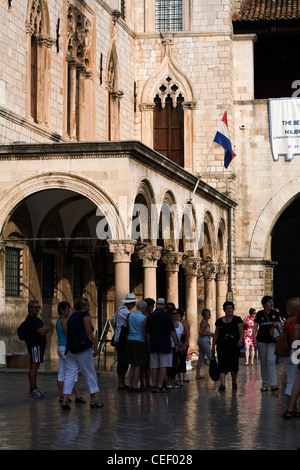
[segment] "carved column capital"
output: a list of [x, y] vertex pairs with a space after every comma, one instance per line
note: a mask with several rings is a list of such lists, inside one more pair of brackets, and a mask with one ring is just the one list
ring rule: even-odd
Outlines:
[[217, 280], [225, 280], [227, 279], [228, 271], [228, 265], [224, 263], [219, 263], [217, 267]]
[[165, 271], [175, 272], [179, 272], [179, 267], [182, 262], [183, 253], [177, 252], [169, 252], [162, 257], [162, 261], [164, 262], [165, 266]]
[[141, 249], [138, 253], [139, 259], [143, 259], [143, 267], [146, 268], [156, 268], [157, 266], [157, 261], [161, 258], [161, 254], [162, 248], [157, 246], [150, 246], [150, 245], [146, 247]]
[[135, 245], [135, 241], [131, 240], [108, 240], [109, 247], [109, 251], [114, 254], [113, 261], [113, 262], [118, 263], [130, 263], [131, 261], [131, 255], [133, 254]]
[[218, 269], [218, 264], [217, 264], [213, 262], [207, 262], [202, 268], [202, 270], [204, 277], [206, 280], [211, 279], [211, 280], [216, 278], [217, 273]]
[[182, 265], [183, 269], [185, 270], [185, 274], [188, 275], [197, 276], [201, 265], [201, 259], [196, 257], [188, 257], [183, 260]]

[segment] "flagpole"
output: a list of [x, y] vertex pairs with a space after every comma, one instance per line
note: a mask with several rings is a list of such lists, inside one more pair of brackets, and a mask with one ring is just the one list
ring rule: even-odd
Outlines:
[[212, 141], [212, 143], [206, 158], [200, 173], [196, 184], [192, 194], [190, 198], [190, 202], [191, 201], [197, 189], [200, 180], [207, 163], [208, 160], [212, 151], [214, 145], [214, 141]]

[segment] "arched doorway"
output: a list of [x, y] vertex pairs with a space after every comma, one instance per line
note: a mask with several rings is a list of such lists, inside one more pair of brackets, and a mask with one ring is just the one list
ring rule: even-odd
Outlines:
[[[107, 239], [99, 236], [99, 221], [102, 226], [107, 225], [106, 231], [108, 239], [112, 238], [112, 232], [104, 216], [94, 202], [82, 194], [66, 189], [53, 188], [37, 191], [23, 198], [10, 212], [3, 226], [2, 234], [4, 242], [4, 283], [5, 309], [9, 317], [25, 316], [28, 301], [34, 298], [38, 299], [42, 306], [41, 316], [44, 322], [50, 326], [50, 333], [48, 341], [48, 358], [55, 356], [56, 346], [55, 324], [57, 317], [57, 304], [65, 299], [74, 306], [74, 300], [80, 296], [88, 297], [91, 304], [91, 313], [95, 330], [101, 332], [107, 318], [111, 318], [110, 305], [113, 311], [114, 275], [112, 256], [108, 249]], [[12, 329], [11, 335], [15, 336]]]
[[300, 262], [300, 196], [298, 196], [287, 208], [281, 215], [277, 221], [273, 229], [272, 234], [271, 252], [272, 260], [277, 263], [274, 269], [274, 306], [279, 308], [280, 313], [284, 314], [286, 311], [286, 304], [288, 299], [292, 297], [300, 297], [300, 274], [299, 270]]

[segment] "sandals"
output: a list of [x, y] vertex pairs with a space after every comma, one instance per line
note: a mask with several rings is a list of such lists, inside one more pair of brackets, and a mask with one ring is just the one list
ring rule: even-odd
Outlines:
[[296, 411], [291, 411], [291, 412], [287, 410], [283, 413], [282, 417], [285, 419], [290, 419], [294, 417], [300, 417], [300, 412]]
[[90, 408], [101, 408], [105, 405], [100, 402], [97, 401], [95, 402], [90, 403]]
[[169, 389], [163, 386], [164, 387], [158, 388], [158, 390], [159, 392], [157, 393], [169, 393]]
[[[62, 397], [59, 397], [59, 402], [62, 403], [64, 399], [63, 395]], [[70, 399], [68, 399], [69, 404], [71, 402], [73, 401]]]
[[71, 410], [71, 408], [68, 403], [63, 402], [62, 405], [61, 404], [63, 410]]
[[75, 401], [75, 403], [86, 403], [86, 399], [85, 401], [83, 397], [81, 397], [77, 398], [76, 396]]
[[152, 388], [151, 392], [154, 393], [159, 393], [159, 388], [157, 387], [152, 387]]

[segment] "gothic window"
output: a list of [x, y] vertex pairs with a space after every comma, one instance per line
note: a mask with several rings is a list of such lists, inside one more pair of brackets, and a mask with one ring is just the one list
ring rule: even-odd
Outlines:
[[124, 94], [118, 87], [119, 86], [118, 59], [117, 54], [116, 47], [115, 43], [113, 43], [111, 51], [109, 58], [107, 70], [107, 75], [106, 86], [108, 94], [107, 103], [107, 140], [120, 140], [120, 102]]
[[156, 0], [156, 31], [183, 31], [183, 0]]
[[52, 45], [52, 41], [49, 35], [49, 24], [47, 4], [46, 0], [30, 0], [28, 7], [28, 13], [26, 25], [27, 34], [29, 39], [27, 44], [28, 50], [28, 65], [27, 70], [28, 74], [27, 114], [36, 122], [40, 124], [48, 124], [50, 117], [50, 102], [49, 79], [50, 69], [49, 65], [50, 61], [49, 54], [49, 50]]
[[174, 162], [183, 167], [184, 167], [184, 111], [182, 105], [184, 99], [181, 93], [179, 93], [179, 88], [169, 75], [160, 86], [157, 94], [154, 99], [155, 106], [154, 110], [153, 129], [153, 137], [154, 149]]
[[68, 67], [67, 76], [67, 114], [66, 131], [71, 140], [77, 140], [81, 141], [88, 137], [84, 129], [92, 127], [85, 125], [85, 119], [89, 119], [92, 114], [91, 109], [87, 109], [85, 100], [87, 87], [92, 85], [90, 83], [91, 73], [91, 22], [85, 15], [68, 1], [67, 24], [67, 33], [68, 37], [67, 54], [67, 63]]

